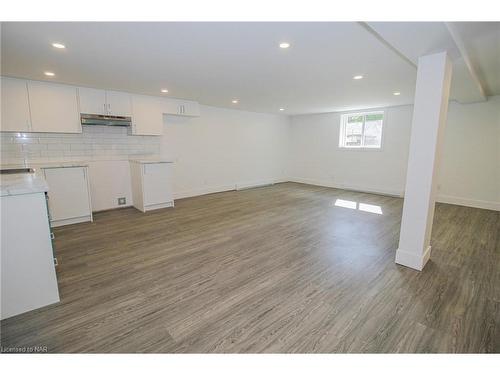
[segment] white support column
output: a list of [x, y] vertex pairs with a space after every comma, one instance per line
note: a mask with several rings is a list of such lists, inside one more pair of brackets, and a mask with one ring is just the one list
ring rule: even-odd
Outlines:
[[431, 251], [430, 240], [433, 222], [437, 179], [444, 133], [447, 117], [449, 96], [452, 68], [449, 58], [446, 52], [419, 57], [409, 153], [404, 203], [399, 245], [396, 255], [396, 263], [421, 271], [429, 259]]

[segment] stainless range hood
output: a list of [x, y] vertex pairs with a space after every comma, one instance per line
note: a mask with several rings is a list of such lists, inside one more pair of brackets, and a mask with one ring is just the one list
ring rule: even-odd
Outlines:
[[122, 126], [131, 126], [131, 117], [121, 116], [102, 115], [96, 114], [81, 114], [81, 125], [89, 125]]

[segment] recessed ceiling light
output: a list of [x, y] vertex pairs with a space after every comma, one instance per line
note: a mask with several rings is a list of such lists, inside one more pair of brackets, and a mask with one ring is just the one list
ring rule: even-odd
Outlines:
[[283, 108], [278, 109], [281, 111], [282, 111], [286, 110]]
[[60, 49], [65, 49], [66, 47], [65, 45], [60, 43], [55, 42], [53, 44], [52, 42], [52, 46], [55, 48]]
[[51, 77], [55, 76], [55, 73], [49, 71], [45, 71], [44, 73], [46, 76], [50, 76]]
[[238, 104], [239, 101], [235, 99], [233, 100], [232, 101], [233, 104]]
[[279, 47], [283, 49], [286, 49], [290, 47], [290, 43], [286, 42], [283, 42], [279, 44]]
[[398, 96], [402, 93], [399, 92], [394, 92], [393, 95]]
[[161, 89], [161, 92], [164, 93], [168, 93], [168, 89]]
[[355, 80], [359, 80], [363, 78], [363, 76], [361, 75], [357, 75], [353, 76], [354, 81]]

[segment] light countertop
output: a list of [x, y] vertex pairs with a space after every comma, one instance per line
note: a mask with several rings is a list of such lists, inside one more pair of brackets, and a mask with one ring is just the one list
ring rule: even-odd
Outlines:
[[168, 159], [156, 158], [152, 158], [150, 159], [146, 158], [143, 158], [139, 159], [129, 159], [130, 163], [131, 162], [142, 164], [146, 164], [165, 163], [173, 163], [174, 161]]
[[44, 178], [38, 174], [34, 173], [20, 173], [18, 174], [9, 174], [0, 176], [0, 196], [5, 196], [27, 194], [33, 193], [48, 192], [48, 186]]
[[55, 161], [53, 162], [35, 162], [31, 163], [31, 162], [15, 164], [4, 164], [0, 165], [0, 169], [6, 169], [27, 168], [39, 169], [48, 168], [52, 168], [75, 167], [86, 167], [90, 164], [85, 161]]
[[82, 167], [88, 166], [88, 163], [84, 161], [63, 161], [59, 162], [31, 163], [7, 164], [0, 165], [0, 169], [34, 168], [34, 173], [24, 173], [6, 174], [0, 175], [0, 196], [19, 195], [24, 194], [44, 192], [48, 191], [48, 185], [43, 176], [40, 169], [49, 168]]

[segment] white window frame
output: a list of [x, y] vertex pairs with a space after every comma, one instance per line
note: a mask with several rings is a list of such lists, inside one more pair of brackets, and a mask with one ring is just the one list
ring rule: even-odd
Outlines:
[[[340, 124], [339, 141], [338, 145], [339, 149], [344, 150], [357, 150], [380, 151], [383, 149], [384, 139], [384, 131], [386, 120], [386, 110], [374, 110], [372, 111], [348, 112], [341, 114]], [[382, 114], [383, 118], [382, 121], [381, 140], [380, 147], [368, 146], [364, 146], [364, 137], [365, 121], [366, 115], [371, 115], [373, 114]], [[363, 123], [362, 127], [361, 140], [362, 144], [359, 146], [349, 146], [345, 145], [345, 131], [347, 120], [349, 116], [363, 116]]]

